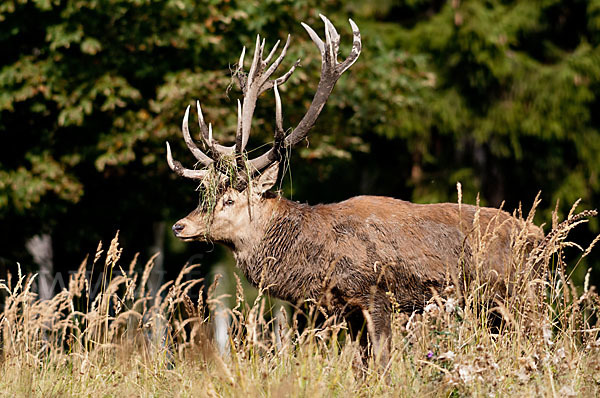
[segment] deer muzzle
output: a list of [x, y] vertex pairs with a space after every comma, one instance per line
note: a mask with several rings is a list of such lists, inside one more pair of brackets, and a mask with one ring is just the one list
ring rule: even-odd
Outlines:
[[183, 224], [177, 223], [173, 225], [172, 229], [174, 233], [174, 235], [178, 237], [180, 234], [185, 228], [185, 227]]
[[201, 228], [199, 229], [195, 223], [185, 218], [183, 218], [175, 223], [172, 228], [173, 233], [176, 237], [185, 241], [202, 240], [201, 238], [204, 237], [204, 232]]

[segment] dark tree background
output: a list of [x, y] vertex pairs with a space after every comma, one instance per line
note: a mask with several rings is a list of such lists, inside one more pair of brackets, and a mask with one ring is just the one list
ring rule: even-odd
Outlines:
[[[180, 243], [171, 236], [170, 225], [195, 207], [198, 200], [193, 183], [176, 178], [166, 165], [164, 143], [168, 138], [181, 161], [193, 162], [181, 140], [180, 129], [184, 108], [199, 99], [220, 140], [232, 139], [235, 128], [235, 100], [241, 95], [232, 82], [230, 69], [244, 45], [252, 48], [257, 32], [266, 37], [268, 47], [291, 32], [293, 41], [285, 66], [302, 57], [301, 67], [282, 90], [286, 125], [293, 126], [306, 110], [318, 81], [319, 54], [298, 22], [303, 21], [322, 32], [319, 12], [328, 15], [342, 33], [342, 54], [348, 54], [351, 38], [347, 17], [352, 17], [361, 28], [364, 51], [356, 65], [340, 80], [310, 137], [310, 147], [296, 148], [282, 186], [286, 196], [311, 203], [337, 201], [359, 194], [380, 194], [421, 202], [456, 201], [456, 181], [462, 182], [464, 201], [474, 203], [479, 192], [482, 205], [500, 206], [512, 211], [521, 204], [526, 212], [540, 189], [543, 202], [536, 216], [536, 223], [549, 223], [557, 201], [560, 215], [564, 217], [579, 197], [583, 208], [596, 208], [600, 191], [600, 0], [380, 1], [376, 2], [296, 0], [239, 1], [63, 0], [4, 0], [0, 5], [0, 222], [0, 279], [19, 262], [28, 272], [38, 269], [27, 245], [35, 235], [51, 236], [54, 272], [70, 271], [102, 241], [109, 241], [118, 229], [126, 257], [138, 252], [142, 261], [162, 247], [167, 273], [177, 272], [192, 255], [208, 267], [225, 253], [208, 245]], [[271, 93], [259, 100], [250, 147], [257, 148], [272, 139], [274, 111]], [[586, 245], [599, 229], [594, 220], [574, 238]], [[600, 277], [599, 256], [592, 256], [575, 271], [581, 276], [592, 265]]]

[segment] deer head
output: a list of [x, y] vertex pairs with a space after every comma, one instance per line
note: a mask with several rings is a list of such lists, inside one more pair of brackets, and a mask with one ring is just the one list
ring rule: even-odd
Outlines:
[[[275, 79], [270, 79], [285, 57], [290, 41], [289, 35], [279, 56], [271, 63], [280, 42], [278, 41], [268, 55], [263, 59], [265, 41], [257, 36], [253, 59], [248, 74], [244, 72], [245, 46], [242, 52], [235, 72], [243, 93], [243, 101], [238, 100], [238, 117], [235, 144], [228, 146], [221, 145], [214, 139], [211, 124], [206, 125], [199, 102], [197, 102], [197, 113], [204, 150], [199, 149], [189, 133], [189, 105], [186, 110], [182, 126], [183, 139], [202, 168], [189, 170], [173, 158], [170, 147], [167, 141], [167, 161], [171, 169], [178, 175], [199, 181], [204, 198], [198, 208], [173, 226], [174, 234], [183, 240], [213, 240], [228, 243], [238, 239], [245, 229], [260, 221], [267, 209], [260, 210], [269, 189], [276, 183], [280, 160], [286, 151], [303, 140], [315, 123], [338, 79], [357, 59], [361, 50], [360, 31], [353, 21], [349, 21], [353, 31], [353, 45], [350, 55], [342, 62], [337, 61], [340, 37], [333, 25], [325, 16], [321, 15], [325, 28], [325, 42], [321, 40], [312, 28], [302, 23], [309, 35], [320, 51], [322, 60], [320, 81], [309, 109], [295, 128], [286, 137], [283, 125], [282, 107], [278, 87], [287, 81], [301, 61], [296, 61], [286, 73]], [[273, 88], [275, 99], [275, 130], [273, 144], [267, 152], [253, 159], [247, 159], [246, 147], [251, 131], [252, 120], [258, 96]]]

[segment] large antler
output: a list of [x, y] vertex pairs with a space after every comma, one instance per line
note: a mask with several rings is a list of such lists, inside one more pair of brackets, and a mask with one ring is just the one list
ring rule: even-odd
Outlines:
[[[200, 163], [206, 168], [214, 164], [222, 155], [237, 158], [238, 165], [242, 165], [244, 152], [250, 135], [252, 120], [258, 97], [263, 93], [273, 87], [276, 101], [276, 128], [273, 146], [264, 154], [249, 161], [250, 171], [255, 172], [262, 170], [280, 158], [281, 149], [292, 147], [304, 139], [314, 124], [338, 79], [357, 59], [361, 50], [361, 42], [359, 29], [354, 22], [350, 19], [354, 40], [352, 50], [347, 59], [340, 63], [337, 60], [340, 37], [332, 23], [325, 16], [319, 15], [325, 24], [325, 43], [307, 24], [301, 23], [320, 50], [322, 58], [321, 77], [312, 102], [307, 112], [298, 125], [287, 137], [284, 133], [281, 100], [278, 87], [286, 82], [299, 64], [300, 60], [296, 61], [286, 73], [277, 79], [269, 79], [281, 63], [286, 54], [290, 40], [289, 34], [280, 54], [270, 66], [268, 66], [277, 49], [280, 41], [276, 43], [266, 59], [262, 60], [265, 43], [258, 35], [252, 63], [247, 76], [243, 70], [245, 53], [244, 46], [235, 73], [238, 77], [243, 94], [243, 104], [238, 99], [238, 118], [235, 144], [231, 146], [223, 146], [213, 139], [211, 124], [206, 125], [199, 101], [197, 108], [201, 137], [211, 156], [207, 155], [197, 147], [190, 135], [188, 126], [189, 106], [186, 110], [182, 128], [184, 139], [189, 149]], [[181, 176], [194, 179], [204, 179], [208, 173], [208, 169], [196, 170], [185, 169], [178, 161], [173, 159], [168, 142], [167, 145], [167, 158], [170, 168]], [[226, 178], [222, 173], [220, 178]]]
[[308, 110], [295, 129], [284, 139], [278, 138], [283, 130], [281, 124], [282, 115], [279, 94], [275, 89], [276, 102], [278, 106], [276, 110], [277, 125], [274, 144], [270, 150], [264, 154], [249, 161], [252, 169], [260, 171], [279, 159], [281, 147], [288, 148], [292, 147], [304, 139], [315, 123], [338, 79], [359, 57], [361, 50], [361, 41], [360, 32], [356, 24], [350, 19], [349, 21], [353, 31], [353, 46], [350, 54], [341, 64], [337, 61], [340, 37], [332, 23], [325, 16], [319, 15], [325, 24], [325, 44], [319, 37], [313, 29], [304, 23], [301, 24], [307, 31], [313, 41], [320, 50], [322, 58], [321, 77], [311, 104]]

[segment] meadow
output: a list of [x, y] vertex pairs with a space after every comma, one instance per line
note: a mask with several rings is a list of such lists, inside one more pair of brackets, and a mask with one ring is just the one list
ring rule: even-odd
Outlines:
[[[0, 396], [144, 396], [212, 397], [223, 396], [310, 396], [598, 396], [600, 392], [600, 299], [595, 287], [590, 285], [588, 273], [583, 286], [575, 286], [571, 279], [572, 270], [583, 266], [600, 236], [586, 246], [568, 240], [570, 231], [596, 214], [592, 211], [575, 212], [575, 205], [564, 221], [554, 218], [543, 243], [528, 254], [524, 247], [524, 231], [514, 230], [512, 243], [514, 272], [506, 299], [500, 301], [493, 290], [477, 279], [456, 281], [434, 297], [421, 313], [394, 313], [391, 361], [387, 367], [366, 358], [356, 342], [349, 337], [343, 320], [327, 317], [318, 302], [289, 307], [293, 310], [276, 311], [267, 304], [264, 285], [255, 300], [247, 302], [239, 279], [234, 298], [217, 294], [218, 279], [206, 281], [189, 277], [200, 264], [186, 264], [176, 279], [165, 284], [153, 295], [147, 286], [153, 260], [144, 265], [123, 261], [117, 235], [108, 245], [99, 245], [93, 259], [83, 261], [77, 272], [71, 275], [67, 288], [50, 300], [40, 301], [32, 290], [35, 275], [16, 274], [0, 282], [4, 305], [0, 317]], [[230, 322], [225, 350], [218, 350], [212, 327], [218, 311], [225, 311]], [[477, 217], [471, 230], [480, 243], [474, 255], [477, 260], [485, 258], [487, 238], [495, 232], [478, 228]], [[100, 274], [100, 293], [91, 295], [92, 275]], [[531, 273], [535, 264], [541, 270], [540, 277]], [[236, 303], [232, 308], [221, 305], [227, 299]], [[524, 220], [529, 223], [533, 221], [534, 210]], [[102, 272], [90, 273], [89, 263]], [[496, 319], [495, 326], [490, 326], [490, 318]]]

